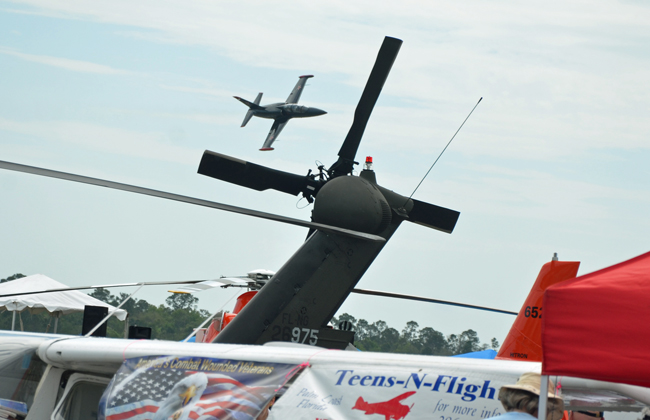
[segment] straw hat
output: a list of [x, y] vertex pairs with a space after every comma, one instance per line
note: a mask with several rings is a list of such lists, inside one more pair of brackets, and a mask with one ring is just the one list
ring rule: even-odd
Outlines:
[[[527, 391], [539, 396], [540, 395], [541, 377], [539, 373], [528, 372], [521, 375], [516, 384], [512, 385], [505, 385], [501, 388], [522, 390]], [[548, 397], [551, 398], [562, 399], [561, 394], [554, 394], [555, 388], [553, 382], [549, 380]]]

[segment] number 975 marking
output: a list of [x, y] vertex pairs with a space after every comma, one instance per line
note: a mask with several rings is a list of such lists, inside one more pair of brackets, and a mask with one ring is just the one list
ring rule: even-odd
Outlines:
[[291, 341], [299, 343], [305, 343], [311, 345], [316, 345], [318, 338], [318, 331], [320, 330], [314, 329], [294, 327], [291, 334], [292, 334]]

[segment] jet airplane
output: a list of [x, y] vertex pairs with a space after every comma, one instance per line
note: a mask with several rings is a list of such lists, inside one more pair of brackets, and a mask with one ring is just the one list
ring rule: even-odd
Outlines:
[[282, 103], [276, 103], [265, 105], [260, 105], [260, 101], [262, 97], [263, 93], [259, 93], [255, 100], [252, 102], [237, 96], [233, 97], [249, 107], [241, 126], [245, 127], [246, 125], [253, 116], [275, 120], [260, 151], [268, 151], [275, 150], [271, 147], [289, 120], [293, 118], [300, 118], [313, 117], [328, 113], [318, 108], [302, 106], [297, 104], [307, 80], [314, 75], [302, 75], [299, 79], [286, 101]]

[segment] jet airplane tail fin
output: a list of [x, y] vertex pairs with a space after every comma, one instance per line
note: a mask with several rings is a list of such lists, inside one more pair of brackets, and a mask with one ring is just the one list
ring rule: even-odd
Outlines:
[[534, 284], [517, 317], [503, 343], [496, 357], [498, 359], [507, 359], [533, 361], [542, 361], [541, 331], [541, 320], [543, 313], [543, 294], [547, 288], [557, 283], [576, 277], [580, 262], [564, 261], [557, 261], [555, 256], [553, 260], [542, 267]]
[[241, 127], [245, 127], [252, 117], [254, 113], [255, 112], [251, 109], [249, 109], [246, 114], [244, 119], [241, 125]]
[[241, 127], [245, 127], [250, 120], [254, 114], [254, 110], [260, 110], [265, 109], [259, 105], [261, 99], [263, 94], [261, 91], [257, 96], [253, 103], [249, 101], [237, 96], [233, 97], [248, 106], [249, 108], [241, 125]]
[[263, 94], [261, 91], [257, 96], [255, 100], [254, 99], [254, 104], [259, 105], [260, 102]]
[[[242, 98], [237, 96], [232, 96], [236, 99], [243, 103], [247, 106], [252, 110], [263, 110], [264, 108], [257, 103], [248, 101], [248, 100]], [[259, 103], [259, 98], [261, 98], [262, 94], [261, 92], [256, 99]]]

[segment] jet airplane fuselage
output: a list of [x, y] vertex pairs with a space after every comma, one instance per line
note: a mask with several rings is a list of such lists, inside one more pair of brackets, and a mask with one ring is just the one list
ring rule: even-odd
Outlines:
[[[295, 118], [302, 118], [318, 116], [328, 113], [327, 112], [318, 108], [294, 104], [280, 103], [272, 103], [274, 104], [262, 105], [262, 110], [252, 110], [253, 116], [263, 118], [269, 119], [284, 118], [288, 119]], [[240, 99], [238, 96], [234, 98]]]

